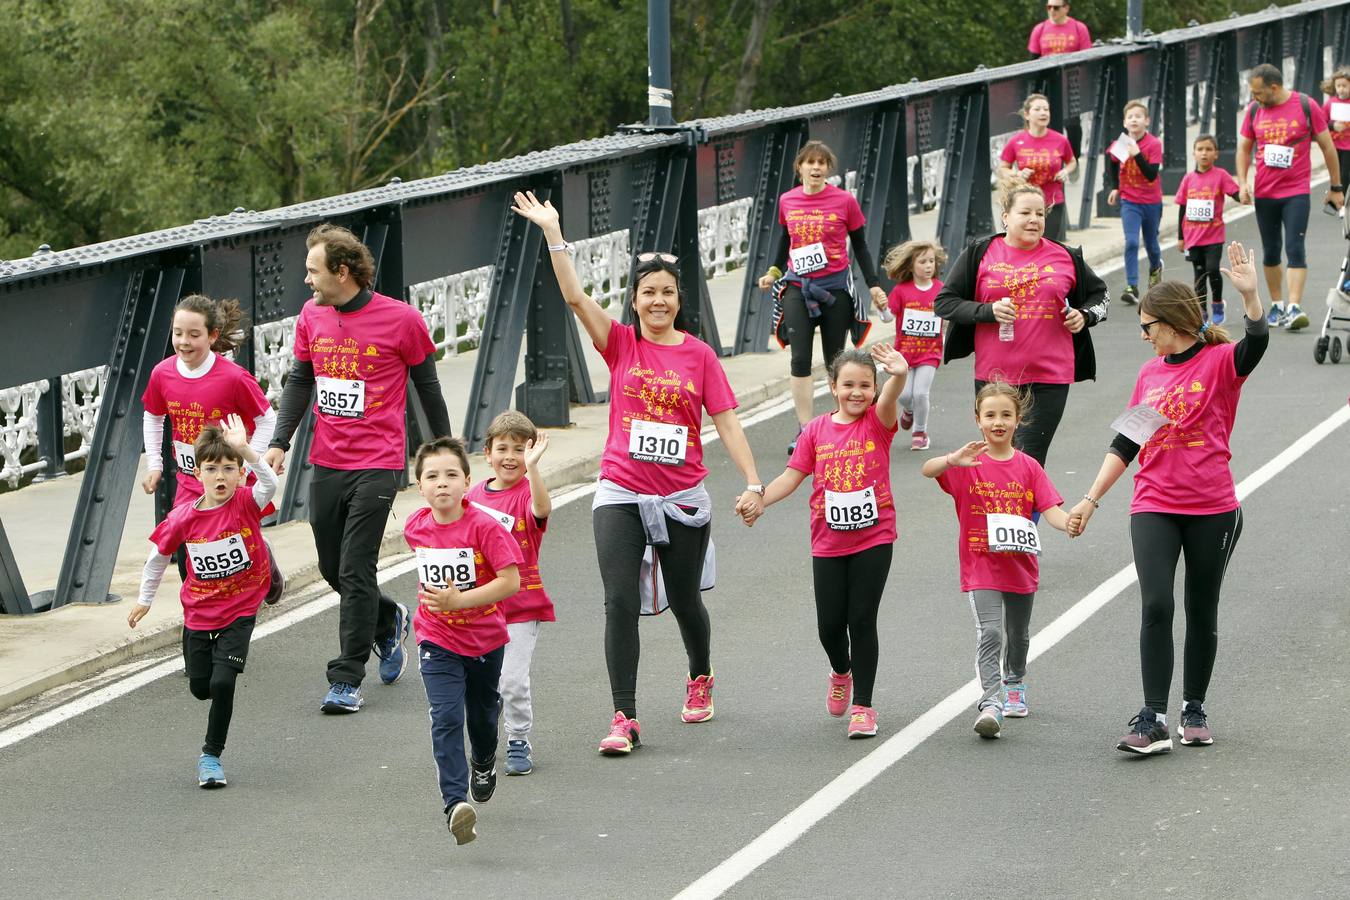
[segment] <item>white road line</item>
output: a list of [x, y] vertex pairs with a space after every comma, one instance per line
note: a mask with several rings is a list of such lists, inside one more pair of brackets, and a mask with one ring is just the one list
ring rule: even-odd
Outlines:
[[[720, 896], [803, 836], [806, 832], [944, 726], [969, 709], [981, 694], [978, 682], [973, 678], [854, 764], [740, 850], [677, 894], [674, 900], [704, 900]], [[1137, 580], [1133, 563], [1111, 576], [1032, 637], [1028, 662], [1044, 654]], [[1237, 485], [1238, 500], [1242, 500], [1300, 458], [1350, 418], [1350, 406], [1343, 406]]]
[[[118, 698], [168, 675], [181, 671], [183, 666], [181, 656], [173, 654], [164, 656], [162, 661], [114, 683], [83, 695], [8, 728], [0, 730], [0, 750], [8, 747]], [[258, 640], [300, 623], [335, 607], [340, 597], [321, 582], [287, 602], [295, 607], [281, 615], [269, 619], [255, 629], [253, 639]], [[745, 428], [792, 409], [792, 400], [773, 399], [762, 403], [747, 412], [741, 423]], [[552, 500], [555, 509], [589, 496], [595, 492], [595, 481], [562, 489]], [[381, 569], [377, 581], [383, 584], [416, 569], [415, 561], [410, 557]], [[716, 431], [709, 426], [710, 433], [703, 436], [704, 445], [717, 441]], [[819, 396], [828, 390], [819, 386], [814, 393]]]

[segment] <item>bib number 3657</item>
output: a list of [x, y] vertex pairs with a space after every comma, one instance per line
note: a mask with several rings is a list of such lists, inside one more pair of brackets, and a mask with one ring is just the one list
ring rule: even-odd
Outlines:
[[1008, 514], [986, 514], [989, 548], [993, 552], [1011, 552], [1040, 555], [1041, 549], [1036, 525], [1025, 517]]
[[654, 422], [635, 418], [631, 422], [630, 431], [629, 454], [635, 460], [671, 466], [681, 466], [685, 464], [687, 449], [688, 427], [666, 423]]
[[360, 380], [343, 380], [320, 376], [316, 378], [319, 412], [331, 416], [346, 418], [363, 418], [365, 409], [365, 382]]

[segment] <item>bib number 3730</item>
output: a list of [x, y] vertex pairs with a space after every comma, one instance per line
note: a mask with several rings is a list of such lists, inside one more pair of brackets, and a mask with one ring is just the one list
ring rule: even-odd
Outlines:
[[875, 525], [878, 520], [878, 506], [875, 495], [875, 488], [869, 487], [862, 490], [849, 492], [838, 492], [826, 490], [824, 493], [826, 525], [832, 530], [846, 531], [863, 529]]
[[812, 273], [825, 268], [828, 263], [828, 259], [822, 242], [818, 242], [789, 250], [792, 270], [799, 275]]
[[198, 580], [219, 580], [235, 575], [250, 568], [251, 562], [242, 536], [236, 533], [214, 541], [186, 544], [187, 549], [193, 572]]
[[688, 427], [666, 423], [654, 422], [635, 418], [631, 420], [629, 450], [630, 457], [639, 461], [671, 466], [681, 466], [685, 464], [687, 449]]
[[415, 550], [419, 574], [419, 581], [423, 586], [443, 589], [453, 583], [458, 590], [467, 590], [476, 586], [476, 567], [472, 548], [430, 548], [422, 547]]
[[365, 409], [365, 382], [360, 380], [343, 380], [320, 376], [316, 380], [319, 412], [331, 416], [346, 418], [363, 418]]
[[1011, 552], [1040, 555], [1041, 549], [1036, 525], [1025, 517], [1008, 514], [986, 514], [989, 548], [992, 552]]

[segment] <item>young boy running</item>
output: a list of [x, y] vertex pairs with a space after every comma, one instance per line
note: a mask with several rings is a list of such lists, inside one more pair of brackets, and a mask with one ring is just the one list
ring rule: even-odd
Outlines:
[[533, 770], [531, 730], [533, 720], [530, 687], [530, 668], [541, 622], [556, 621], [554, 607], [543, 586], [538, 565], [540, 547], [551, 510], [551, 502], [538, 465], [548, 446], [547, 435], [539, 435], [529, 417], [510, 409], [496, 417], [487, 429], [485, 454], [495, 476], [488, 481], [474, 484], [466, 494], [470, 503], [493, 518], [519, 546], [522, 556], [519, 592], [501, 603], [509, 637], [503, 658], [499, 689], [503, 704], [503, 722], [507, 740], [506, 775], [527, 775]]
[[[127, 617], [132, 629], [149, 611], [171, 557], [181, 546], [187, 549], [187, 575], [180, 594], [184, 615], [182, 647], [190, 691], [198, 699], [211, 701], [206, 738], [198, 764], [198, 783], [203, 789], [227, 786], [221, 760], [232, 715], [236, 679], [245, 667], [255, 617], [272, 581], [269, 553], [261, 534], [262, 511], [268, 507], [277, 487], [277, 479], [251, 446], [242, 418], [232, 413], [222, 427], [204, 426], [194, 445], [195, 473], [204, 494], [194, 502], [176, 506], [149, 536], [154, 546], [144, 567], [138, 601]], [[258, 479], [251, 491], [240, 491], [246, 462]]]

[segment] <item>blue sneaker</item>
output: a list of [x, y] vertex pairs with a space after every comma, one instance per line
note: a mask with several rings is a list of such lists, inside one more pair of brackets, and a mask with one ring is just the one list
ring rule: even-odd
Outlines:
[[407, 660], [404, 644], [410, 628], [410, 617], [407, 607], [401, 603], [396, 603], [396, 617], [394, 633], [388, 640], [374, 643], [374, 652], [380, 660], [379, 673], [382, 682], [388, 686], [397, 682], [405, 671]]
[[1283, 322], [1283, 326], [1286, 330], [1293, 331], [1297, 331], [1307, 327], [1310, 323], [1310, 319], [1298, 304], [1292, 304], [1287, 309]]
[[1212, 301], [1211, 308], [1210, 322], [1214, 325], [1222, 325], [1225, 320], [1225, 307], [1223, 301]]
[[1267, 316], [1267, 322], [1270, 327], [1278, 327], [1284, 318], [1284, 309], [1283, 304], [1273, 302]]
[[531, 756], [531, 745], [525, 740], [508, 740], [506, 756], [506, 772], [507, 776], [527, 775], [531, 773], [533, 768]]
[[359, 687], [346, 683], [341, 682], [332, 684], [321, 706], [321, 711], [325, 713], [356, 713], [364, 703]]
[[198, 768], [198, 779], [199, 787], [205, 789], [224, 788], [227, 784], [226, 778], [219, 757], [204, 753], [199, 757]]
[[1004, 685], [1005, 698], [1003, 710], [1004, 717], [1021, 718], [1027, 717], [1028, 713], [1026, 702], [1026, 691], [1025, 684], [1021, 682], [1009, 682]]

